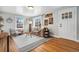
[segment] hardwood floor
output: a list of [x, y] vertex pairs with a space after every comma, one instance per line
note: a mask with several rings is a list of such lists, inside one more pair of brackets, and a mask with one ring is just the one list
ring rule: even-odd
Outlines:
[[[60, 38], [50, 38], [49, 41], [46, 42], [42, 44], [36, 48], [30, 51], [31, 52], [79, 52], [79, 42], [76, 42], [71, 40]], [[3, 40], [0, 40], [0, 52], [7, 52], [7, 45], [8, 45], [9, 51], [10, 52], [18, 52], [19, 51], [16, 47], [16, 45], [13, 39], [11, 37], [9, 40], [9, 45], [7, 43], [6, 44], [7, 40], [5, 36]]]
[[79, 52], [79, 43], [77, 42], [66, 39], [58, 38], [49, 38], [51, 39], [47, 42], [46, 42], [38, 47], [32, 50], [31, 52]]

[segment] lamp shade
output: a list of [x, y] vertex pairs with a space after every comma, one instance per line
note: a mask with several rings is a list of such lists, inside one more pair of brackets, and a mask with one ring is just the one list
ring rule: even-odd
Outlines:
[[32, 6], [28, 6], [28, 9], [32, 10], [34, 7]]

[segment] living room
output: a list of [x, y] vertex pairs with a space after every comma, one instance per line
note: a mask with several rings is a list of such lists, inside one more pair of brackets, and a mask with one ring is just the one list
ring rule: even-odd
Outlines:
[[[71, 43], [70, 45], [69, 43], [68, 47], [72, 47], [73, 49], [64, 47], [66, 48], [63, 49], [57, 48], [55, 47], [45, 51], [47, 52], [52, 51], [50, 52], [57, 51], [79, 51], [79, 46], [78, 48], [79, 42], [79, 34], [78, 36], [79, 23], [78, 18], [79, 20], [78, 14], [79, 16], [79, 7], [77, 6], [0, 6], [0, 34], [1, 38], [0, 39], [2, 39], [6, 36], [6, 37], [9, 36], [9, 41], [7, 40], [5, 44], [5, 40], [2, 41], [4, 41], [0, 47], [3, 47], [0, 50], [4, 52], [5, 51], [13, 52], [17, 49], [19, 49], [18, 52], [36, 51], [38, 52], [40, 51], [41, 52], [46, 50], [43, 50], [37, 48], [42, 45], [42, 44], [46, 42], [51, 43], [55, 43], [54, 46], [56, 43], [52, 41], [53, 42], [48, 42], [52, 39], [53, 40], [57, 40], [55, 41], [60, 42], [64, 45], [65, 44], [63, 44], [64, 40], [69, 40], [65, 42], [66, 44], [66, 46], [68, 42]], [[10, 41], [11, 37], [14, 41], [14, 42], [13, 46], [17, 47], [16, 48], [16, 49], [13, 47], [10, 47], [10, 45], [11, 43], [12, 45], [12, 41]], [[72, 43], [71, 42], [74, 41], [73, 42], [73, 46], [70, 46]], [[47, 45], [46, 43], [45, 47]], [[57, 47], [59, 47], [58, 44]], [[4, 38], [4, 40], [5, 39], [7, 38]], [[44, 46], [43, 48], [45, 49]], [[2, 34], [3, 32], [3, 36]], [[6, 35], [4, 34], [6, 33]], [[9, 42], [10, 44], [8, 44]], [[6, 50], [5, 48], [6, 46]], [[39, 40], [36, 40], [37, 39]], [[72, 41], [70, 42], [69, 41]], [[5, 46], [2, 46], [3, 45]], [[58, 50], [55, 50], [56, 49]]]

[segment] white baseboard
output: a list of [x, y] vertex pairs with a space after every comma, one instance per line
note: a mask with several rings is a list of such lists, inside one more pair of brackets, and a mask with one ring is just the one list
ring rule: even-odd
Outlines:
[[58, 38], [63, 38], [61, 36], [53, 35], [51, 36]]
[[[64, 38], [63, 36], [51, 35], [52, 36], [58, 38]], [[78, 42], [79, 42], [79, 40], [75, 39], [73, 39], [65, 38], [66, 39], [72, 40]]]

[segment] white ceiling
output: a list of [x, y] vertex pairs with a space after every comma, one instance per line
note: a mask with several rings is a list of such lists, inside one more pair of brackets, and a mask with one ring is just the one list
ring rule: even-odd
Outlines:
[[62, 7], [60, 6], [34, 6], [34, 9], [31, 10], [26, 7], [28, 6], [0, 6], [0, 11], [2, 12], [6, 12], [18, 14], [26, 16], [35, 16], [43, 14], [48, 12], [52, 12], [57, 9]]
[[24, 10], [23, 10], [26, 15], [29, 16], [27, 15], [31, 16], [34, 16], [47, 13], [50, 12], [52, 12], [57, 9], [61, 7], [62, 6], [35, 6], [33, 10], [27, 10], [29, 9], [24, 7]]

